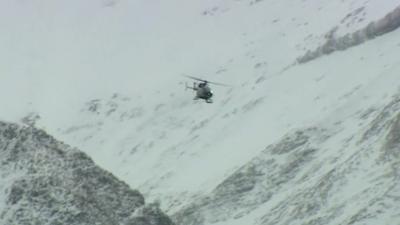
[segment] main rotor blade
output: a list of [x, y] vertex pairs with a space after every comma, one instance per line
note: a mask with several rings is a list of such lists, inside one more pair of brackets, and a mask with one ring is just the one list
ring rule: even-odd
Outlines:
[[196, 80], [204, 82], [208, 82], [209, 81], [205, 80], [195, 77], [187, 75], [183, 75], [183, 76]]
[[222, 86], [228, 87], [232, 87], [233, 86], [229, 85], [221, 83], [214, 82], [202, 79], [192, 76], [187, 75], [183, 75], [183, 76], [196, 80], [212, 84]]
[[215, 82], [207, 81], [208, 83], [216, 85], [228, 87], [233, 87], [231, 85], [220, 83]]

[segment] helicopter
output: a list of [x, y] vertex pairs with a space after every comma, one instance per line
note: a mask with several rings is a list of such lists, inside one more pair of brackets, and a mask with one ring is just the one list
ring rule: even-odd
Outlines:
[[213, 82], [195, 77], [186, 75], [182, 75], [184, 76], [194, 80], [200, 81], [200, 83], [194, 82], [192, 87], [186, 84], [186, 89], [191, 89], [195, 91], [196, 93], [194, 100], [202, 99], [205, 100], [206, 103], [212, 103], [213, 101], [212, 99], [213, 93], [211, 90], [211, 89], [208, 84], [220, 85], [221, 86], [229, 87], [230, 86], [225, 84]]

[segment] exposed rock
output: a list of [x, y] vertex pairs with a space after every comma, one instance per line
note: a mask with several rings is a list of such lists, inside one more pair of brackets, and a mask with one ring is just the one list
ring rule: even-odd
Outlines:
[[[14, 124], [0, 122], [0, 195], [4, 195], [5, 207], [0, 208], [0, 224], [49, 225], [65, 224], [72, 225], [91, 225], [95, 224], [114, 225], [122, 224], [171, 225], [170, 219], [155, 206], [150, 207], [145, 205], [144, 198], [138, 191], [130, 189], [128, 185], [117, 179], [111, 174], [96, 166], [86, 154], [59, 142], [44, 132], [33, 127], [22, 128]], [[143, 219], [141, 223], [136, 223], [137, 218], [130, 216], [143, 209], [151, 208], [141, 215]]]
[[351, 130], [346, 136], [342, 136], [347, 123], [335, 124], [336, 128], [332, 129], [312, 128], [296, 131], [285, 136], [275, 144], [267, 147], [263, 152], [223, 181], [208, 195], [177, 212], [173, 217], [176, 223], [182, 225], [198, 225], [218, 223], [229, 224], [233, 220], [239, 220], [251, 213], [257, 213], [257, 220], [252, 224], [267, 225], [283, 225], [296, 224], [309, 225], [346, 224], [361, 225], [374, 220], [378, 224], [383, 221], [399, 221], [398, 213], [400, 209], [400, 178], [399, 174], [400, 168], [400, 96], [395, 97], [374, 117], [368, 118], [369, 122], [365, 127], [361, 127], [357, 130]]
[[[304, 130], [295, 132], [282, 138], [276, 145], [269, 146], [257, 157], [252, 160], [226, 179], [219, 185], [215, 189], [210, 196], [206, 197], [175, 214], [174, 218], [177, 224], [188, 225], [198, 225], [223, 221], [232, 218], [239, 218], [249, 213], [260, 205], [269, 201], [274, 193], [282, 189], [287, 182], [295, 178], [298, 174], [300, 167], [312, 159], [314, 154], [317, 150], [312, 145], [326, 139], [324, 131], [314, 128]], [[279, 162], [278, 158], [287, 158], [284, 163]]]
[[337, 38], [333, 35], [336, 29], [333, 29], [333, 34], [330, 30], [326, 36], [328, 39], [324, 44], [313, 51], [309, 51], [304, 55], [296, 59], [298, 63], [305, 63], [315, 59], [321, 56], [329, 54], [335, 51], [342, 51], [349, 48], [363, 43], [378, 36], [380, 36], [397, 29], [400, 25], [400, 6], [399, 6], [383, 18], [375, 22], [371, 22], [370, 24], [363, 28], [351, 34], [348, 34], [342, 37]]

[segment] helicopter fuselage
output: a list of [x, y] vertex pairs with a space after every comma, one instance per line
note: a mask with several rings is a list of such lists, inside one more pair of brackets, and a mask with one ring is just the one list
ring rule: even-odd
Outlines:
[[206, 102], [210, 103], [212, 102], [211, 97], [212, 99], [213, 94], [209, 86], [206, 85], [202, 86], [198, 85], [200, 86], [198, 86], [194, 88], [196, 92], [196, 98], [202, 99], [206, 100]]
[[212, 103], [213, 92], [211, 90], [208, 84], [211, 84], [223, 86], [230, 86], [228, 85], [209, 81], [195, 77], [186, 75], [183, 76], [196, 80], [201, 82], [199, 83], [194, 82], [192, 87], [191, 87], [186, 84], [186, 88], [194, 90], [196, 93], [194, 100], [201, 99], [205, 100], [208, 103]]

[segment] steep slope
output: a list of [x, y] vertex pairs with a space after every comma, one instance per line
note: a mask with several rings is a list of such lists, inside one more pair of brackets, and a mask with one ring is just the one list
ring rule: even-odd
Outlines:
[[[338, 50], [342, 51], [348, 48], [359, 45], [367, 41], [375, 38], [397, 29], [400, 25], [400, 5], [384, 17], [376, 21], [373, 21], [367, 26], [352, 33], [349, 33], [344, 36], [340, 37], [336, 37], [336, 33], [339, 27], [336, 27], [328, 33], [326, 37], [327, 39], [324, 44], [313, 51], [309, 51], [303, 56], [298, 58], [297, 61], [301, 63], [307, 62], [323, 55], [329, 54], [333, 52]], [[358, 9], [354, 12], [350, 14], [346, 18], [346, 20], [359, 14], [365, 9], [363, 7]]]
[[[328, 127], [324, 124], [290, 133], [275, 144], [267, 147], [263, 152], [230, 176], [220, 184], [207, 196], [189, 206], [175, 215], [175, 219], [181, 224], [187, 225], [192, 224], [261, 224], [265, 225], [280, 224], [311, 224], [315, 225], [332, 224], [399, 224], [400, 198], [399, 194], [400, 180], [398, 174], [400, 162], [399, 152], [400, 146], [399, 126], [400, 116], [400, 92], [391, 100], [391, 102], [381, 109], [367, 109], [335, 123]], [[354, 122], [358, 123], [358, 129], [354, 129]]]
[[87, 155], [79, 151], [57, 141], [43, 131], [30, 127], [23, 128], [13, 124], [0, 122], [0, 224], [52, 224], [90, 225], [97, 224], [132, 224], [165, 225], [172, 224], [171, 220], [154, 205], [145, 205], [143, 196], [137, 191], [132, 189], [125, 183], [117, 179], [111, 174], [96, 166]]
[[[86, 150], [99, 163], [133, 186], [137, 187], [153, 199], [162, 199], [163, 208], [175, 212], [195, 198], [209, 193], [230, 174], [256, 156], [267, 146], [277, 142], [288, 133], [320, 122], [338, 112], [342, 108], [353, 106], [350, 110], [354, 112], [375, 106], [385, 100], [397, 90], [398, 53], [398, 30], [344, 52], [340, 52], [304, 65], [293, 64], [299, 55], [324, 43], [333, 27], [337, 27], [334, 34], [353, 33], [373, 21], [383, 18], [397, 6], [397, 2], [386, 2], [383, 9], [374, 11], [378, 0], [367, 3], [359, 1], [332, 1], [316, 4], [301, 1], [289, 2], [259, 2], [255, 4], [238, 3], [234, 4], [230, 1], [220, 1], [213, 7], [204, 11], [192, 32], [202, 37], [211, 30], [206, 25], [213, 24], [222, 30], [211, 28], [217, 33], [212, 37], [232, 40], [228, 44], [210, 45], [204, 48], [224, 49], [220, 56], [224, 60], [211, 63], [203, 70], [192, 67], [196, 73], [210, 72], [208, 78], [234, 84], [234, 89], [215, 88], [215, 104], [204, 104], [192, 101], [192, 95], [183, 91], [184, 78], [177, 76], [169, 78], [177, 83], [160, 86], [156, 80], [152, 91], [144, 91], [139, 95], [114, 94], [109, 97], [94, 99], [85, 103], [65, 126], [51, 127], [47, 121], [40, 123], [61, 138]], [[323, 27], [318, 22], [318, 14], [327, 20]], [[199, 53], [206, 59], [209, 53], [193, 51], [194, 56]], [[360, 21], [347, 24], [340, 22], [345, 18], [350, 21]], [[227, 51], [231, 43], [237, 47]], [[374, 94], [368, 93], [372, 88], [377, 90]], [[239, 21], [244, 15], [248, 21]], [[186, 36], [178, 39], [185, 42]], [[360, 13], [352, 13], [359, 8]], [[181, 30], [185, 36], [187, 30]]]
[[[393, 101], [398, 94], [399, 80], [399, 31], [395, 30], [352, 48], [343, 48], [341, 52], [326, 51], [331, 55], [317, 54], [313, 61], [297, 65], [297, 59], [336, 40], [354, 34], [364, 34], [369, 24], [384, 21], [399, 4], [398, 0], [332, 0], [310, 1], [255, 0], [157, 1], [62, 1], [32, 0], [4, 4], [13, 9], [0, 14], [6, 26], [6, 35], [0, 37], [7, 43], [0, 52], [5, 62], [1, 73], [5, 81], [2, 85], [0, 98], [10, 106], [0, 116], [14, 120], [24, 117], [23, 121], [43, 128], [55, 136], [84, 150], [99, 164], [142, 192], [151, 200], [161, 200], [161, 206], [180, 223], [265, 224], [350, 223], [360, 221], [356, 215], [372, 203], [358, 201], [359, 183], [354, 182], [366, 177], [347, 158], [353, 155], [364, 159], [363, 148], [374, 150], [371, 159], [379, 159], [376, 149], [383, 148], [380, 142], [365, 144], [375, 137], [370, 136], [357, 145], [357, 137], [373, 125], [372, 118]], [[233, 88], [214, 87], [214, 104], [203, 104], [192, 100], [192, 93], [183, 91], [186, 80], [180, 74], [188, 74], [219, 82], [232, 84]], [[388, 190], [397, 183], [379, 178], [388, 164], [378, 164], [365, 160], [369, 167], [365, 173], [376, 171], [376, 179], [384, 181], [382, 190]], [[333, 189], [333, 198], [325, 185], [318, 186], [318, 182], [327, 182], [324, 176], [336, 187], [347, 181], [344, 189]], [[352, 206], [348, 198], [356, 198], [354, 210], [336, 211], [331, 208]], [[381, 192], [365, 194], [370, 201], [385, 197]], [[275, 150], [289, 139], [286, 153]], [[370, 180], [362, 184], [369, 188], [376, 188], [378, 183]], [[378, 139], [385, 143], [387, 129], [383, 129]], [[20, 101], [9, 101], [9, 93], [15, 93]], [[342, 204], [332, 201], [339, 196], [346, 196]], [[396, 223], [397, 216], [389, 212], [380, 217], [391, 216]], [[12, 26], [5, 21], [15, 21], [23, 26]], [[297, 135], [300, 139], [299, 146], [291, 146], [291, 139], [296, 145]], [[334, 167], [339, 173], [328, 174]], [[312, 193], [330, 194], [321, 197]], [[338, 221], [331, 219], [331, 215], [338, 216]], [[310, 200], [305, 205], [301, 202], [305, 199]], [[390, 204], [390, 200], [385, 200], [382, 204]]]
[[[137, 124], [139, 139], [131, 139], [129, 135], [120, 137], [119, 149], [129, 148], [128, 153], [118, 152], [124, 160], [109, 167], [126, 180], [143, 179], [144, 183], [141, 187], [150, 197], [159, 196], [165, 209], [172, 213], [178, 224], [318, 224], [396, 224], [400, 219], [397, 214], [398, 197], [397, 188], [399, 184], [397, 173], [398, 156], [397, 115], [399, 111], [398, 46], [399, 30], [372, 41], [356, 48], [289, 69], [278, 78], [268, 80], [286, 84], [283, 90], [269, 89], [269, 97], [260, 102], [254, 101], [255, 108], [237, 107], [238, 101], [230, 100], [237, 110], [227, 113], [228, 103], [216, 103], [220, 110], [212, 117], [186, 126], [184, 122], [191, 120], [180, 116], [179, 111], [187, 111], [184, 106], [174, 110], [175, 106], [161, 105], [154, 108], [154, 113], [141, 123], [140, 118], [146, 117], [146, 108], [124, 109], [125, 103], [133, 101], [116, 95], [106, 101], [98, 100], [89, 102], [84, 109], [86, 118], [96, 118], [87, 126], [75, 127], [64, 132], [85, 143], [97, 140], [96, 136], [115, 140], [106, 129], [102, 135], [102, 128], [120, 123], [122, 127], [131, 121]], [[162, 153], [156, 153], [171, 144], [168, 138], [177, 132], [195, 137], [188, 140], [184, 139], [174, 148]], [[128, 171], [124, 168], [134, 168], [130, 156], [140, 162], [141, 171], [146, 171], [146, 175], [153, 174], [156, 180], [146, 180], [145, 175]], [[195, 104], [198, 110], [197, 116], [214, 106]], [[275, 141], [271, 137], [271, 128], [280, 133], [289, 132]], [[265, 145], [257, 149], [251, 149], [254, 143], [249, 143], [250, 138]], [[227, 171], [239, 164], [240, 169], [220, 175], [216, 173], [221, 170]], [[227, 138], [231, 148], [221, 148], [220, 142]], [[245, 118], [246, 113], [254, 116], [254, 120], [238, 121]], [[210, 143], [202, 148], [196, 145], [208, 139]], [[252, 150], [260, 152], [247, 159]], [[223, 133], [216, 137], [214, 132], [220, 132], [224, 125]], [[146, 145], [144, 140], [153, 140], [153, 144]], [[272, 120], [267, 119], [272, 112], [276, 112]], [[209, 184], [204, 186], [204, 180], [208, 180]], [[239, 131], [239, 136], [234, 136], [235, 131]], [[207, 158], [201, 154], [211, 154]], [[182, 154], [172, 153], [179, 150]], [[246, 129], [252, 136], [246, 135]], [[263, 90], [258, 90], [261, 97]], [[191, 150], [192, 155], [185, 155]], [[113, 163], [108, 160], [105, 165]], [[131, 144], [137, 141], [144, 143]]]

